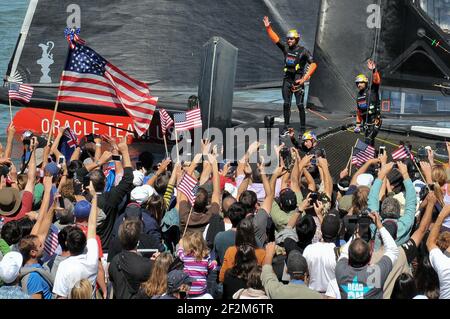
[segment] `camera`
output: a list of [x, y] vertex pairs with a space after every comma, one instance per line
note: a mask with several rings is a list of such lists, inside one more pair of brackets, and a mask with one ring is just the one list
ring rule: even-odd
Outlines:
[[368, 242], [370, 241], [372, 236], [371, 235], [370, 225], [372, 222], [372, 220], [369, 215], [370, 211], [368, 208], [364, 208], [357, 217], [357, 224], [358, 228], [357, 228], [360, 238], [364, 239], [367, 243]]
[[25, 131], [22, 135], [23, 145], [28, 146], [31, 144], [31, 140], [33, 136], [33, 133], [30, 131], [29, 130]]
[[314, 205], [316, 202], [317, 204], [317, 202], [319, 198], [319, 194], [316, 192], [312, 192], [310, 193], [311, 205]]
[[417, 157], [419, 160], [420, 161], [428, 161], [428, 152], [426, 148], [424, 147], [420, 147], [422, 148], [419, 148], [417, 153]]
[[62, 154], [59, 158], [58, 163], [60, 165], [64, 163], [65, 162], [65, 158]]
[[315, 157], [327, 158], [326, 157], [326, 153], [325, 149], [322, 148], [320, 149], [315, 150]]
[[120, 155], [112, 155], [112, 160], [115, 161], [121, 161], [122, 160], [122, 156]]
[[2, 165], [0, 169], [0, 174], [5, 177], [7, 177], [8, 173], [9, 175], [10, 168], [6, 165]]

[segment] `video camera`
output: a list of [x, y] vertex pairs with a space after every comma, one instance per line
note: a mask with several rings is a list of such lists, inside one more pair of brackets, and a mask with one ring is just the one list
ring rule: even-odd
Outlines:
[[372, 236], [371, 234], [370, 227], [372, 220], [369, 215], [370, 211], [368, 208], [364, 208], [357, 216], [350, 216], [349, 221], [349, 223], [357, 224], [356, 225], [355, 231], [358, 232], [359, 236], [367, 242], [371, 240]]

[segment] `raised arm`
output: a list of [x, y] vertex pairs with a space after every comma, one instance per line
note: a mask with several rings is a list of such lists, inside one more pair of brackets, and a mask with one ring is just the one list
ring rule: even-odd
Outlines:
[[[403, 229], [406, 231], [405, 236], [408, 238], [397, 238], [397, 242], [404, 243], [401, 241], [406, 241], [409, 237], [409, 233], [414, 223], [415, 218], [416, 206], [416, 201], [417, 201], [415, 189], [413, 184], [409, 176], [407, 168], [405, 164], [401, 162], [397, 162], [398, 168], [403, 178], [403, 183], [405, 187], [405, 204], [404, 215], [399, 218], [398, 222], [399, 226], [403, 224]], [[399, 236], [404, 237], [400, 233]]]
[[265, 198], [261, 206], [261, 208], [265, 210], [269, 215], [271, 210], [274, 197], [274, 191], [271, 186], [268, 178], [267, 177], [265, 170], [265, 166], [264, 159], [261, 159], [260, 163], [258, 165], [258, 169], [259, 169], [265, 192]]
[[372, 219], [376, 226], [380, 234], [383, 241], [385, 250], [384, 255], [388, 257], [391, 261], [393, 266], [396, 261], [399, 255], [399, 250], [395, 241], [390, 234], [384, 227], [381, 222], [381, 218], [378, 213], [371, 212], [369, 216]]
[[147, 182], [147, 184], [153, 186], [156, 181], [156, 180], [158, 177], [159, 176], [167, 171], [167, 167], [170, 165], [171, 161], [171, 159], [164, 159], [160, 164], [157, 171], [155, 173]]
[[102, 143], [101, 145], [102, 139], [99, 137], [95, 137], [94, 139], [95, 147], [94, 160], [97, 161], [100, 159], [102, 152], [101, 153]]
[[273, 30], [271, 26], [271, 23], [268, 17], [266, 15], [263, 19], [264, 24], [267, 33], [272, 42], [276, 44], [280, 42], [280, 38], [279, 37]]
[[376, 164], [380, 163], [380, 159], [378, 158], [376, 159], [371, 159], [362, 165], [358, 170], [353, 176], [351, 181], [351, 185], [356, 185], [357, 183], [357, 178], [361, 175], [366, 173], [370, 166]]
[[419, 226], [416, 230], [411, 236], [411, 240], [413, 240], [417, 247], [419, 246], [425, 234], [428, 230], [431, 222], [432, 220], [432, 215], [435, 203], [437, 202], [436, 196], [435, 196], [434, 192], [430, 192], [427, 197], [427, 205], [424, 213], [420, 222]]
[[88, 221], [88, 225], [87, 238], [88, 240], [92, 238], [95, 239], [96, 237], [97, 214], [98, 211], [97, 206], [97, 194], [93, 186], [92, 182], [90, 182], [89, 189], [90, 195], [92, 196], [90, 213]]
[[[55, 207], [52, 207], [51, 212], [49, 212], [49, 207], [52, 185], [52, 176], [45, 176], [43, 181], [44, 187], [44, 193], [40, 209], [38, 218], [35, 224], [32, 229], [31, 234], [33, 235], [37, 235], [42, 243], [44, 243], [48, 233], [52, 220], [54, 212]], [[56, 203], [56, 199], [54, 202]]]
[[323, 172], [323, 176], [324, 180], [323, 179], [324, 187], [324, 192], [331, 200], [333, 188], [333, 184], [331, 175], [329, 171], [329, 167], [328, 162], [325, 158], [318, 158], [318, 164], [320, 168], [321, 168]]
[[56, 158], [60, 158], [59, 157], [61, 154], [58, 149], [59, 144], [62, 137], [66, 128], [64, 127], [59, 127], [57, 136], [56, 137], [50, 149], [50, 154], [54, 154]]
[[368, 207], [371, 211], [378, 212], [380, 208], [379, 201], [379, 195], [382, 184], [382, 182], [392, 169], [394, 165], [394, 163], [390, 163], [385, 165], [379, 170], [378, 177], [374, 182], [370, 190], [370, 192], [368, 196]]
[[218, 169], [218, 165], [216, 156], [211, 154], [208, 154], [208, 161], [212, 168], [212, 172], [213, 178], [212, 176], [213, 187], [213, 191], [211, 200], [211, 204], [215, 203], [220, 206], [220, 197], [221, 193], [220, 186], [220, 178]]
[[446, 205], [442, 210], [437, 218], [435, 223], [432, 228], [427, 241], [427, 248], [430, 253], [433, 249], [438, 248], [437, 243], [437, 239], [438, 239], [441, 227], [444, 221], [450, 214], [450, 205]]
[[14, 135], [16, 131], [15, 127], [13, 123], [11, 123], [7, 130], [7, 142], [4, 156], [5, 158], [9, 158], [11, 157], [13, 145]]

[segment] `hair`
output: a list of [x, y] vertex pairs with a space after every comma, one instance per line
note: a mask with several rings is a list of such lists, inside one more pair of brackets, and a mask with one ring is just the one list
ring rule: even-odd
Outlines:
[[437, 246], [444, 252], [449, 248], [450, 244], [450, 232], [446, 231], [440, 234], [436, 243]]
[[22, 254], [23, 258], [23, 264], [24, 264], [29, 260], [32, 258], [31, 253], [32, 250], [37, 250], [36, 244], [36, 240], [38, 240], [38, 236], [34, 235], [27, 235], [20, 240], [19, 245], [19, 252]]
[[296, 231], [298, 238], [299, 246], [303, 248], [305, 248], [310, 244], [311, 244], [317, 229], [317, 226], [315, 222], [313, 217], [310, 215], [305, 215], [297, 222], [296, 227]]
[[256, 163], [255, 163], [250, 164], [250, 165], [252, 172], [251, 178], [253, 183], [263, 183], [262, 181], [262, 177], [259, 169], [258, 168]]
[[61, 186], [60, 193], [63, 198], [67, 198], [68, 199], [72, 202], [75, 202], [76, 200], [74, 196], [74, 192], [73, 181], [71, 180], [69, 181], [68, 181], [64, 184]]
[[369, 245], [366, 241], [360, 238], [358, 238], [353, 241], [352, 242], [349, 247], [349, 263], [352, 267], [357, 268], [361, 268], [367, 265], [370, 261], [371, 257], [371, 253]]
[[31, 232], [36, 222], [28, 218], [23, 218], [18, 221], [18, 222], [21, 232], [21, 236], [23, 237], [28, 235], [32, 233]]
[[228, 193], [228, 195], [223, 198], [222, 201], [222, 210], [224, 217], [229, 218], [229, 210], [232, 205], [237, 202], [235, 198]]
[[151, 297], [154, 296], [161, 295], [167, 292], [167, 276], [169, 268], [173, 261], [173, 256], [168, 252], [164, 252], [157, 258], [153, 266], [150, 277], [146, 282], [142, 283], [141, 287], [147, 296]]
[[188, 99], [187, 106], [188, 110], [191, 110], [197, 108], [199, 105], [199, 100], [198, 96], [194, 95], [191, 95]]
[[247, 288], [250, 288], [258, 290], [264, 290], [264, 287], [261, 280], [262, 267], [257, 265], [249, 272], [247, 280]]
[[132, 250], [136, 248], [138, 244], [142, 228], [142, 222], [138, 220], [134, 219], [129, 220], [127, 218], [119, 227], [118, 236], [123, 249], [128, 250]]
[[230, 206], [227, 213], [229, 219], [230, 219], [233, 228], [236, 228], [239, 224], [245, 217], [246, 215], [246, 211], [243, 204], [238, 202], [236, 202]]
[[441, 189], [447, 182], [447, 175], [445, 170], [443, 166], [441, 165], [435, 165], [432, 169], [432, 180], [434, 184], [434, 192], [436, 196], [437, 199], [441, 205], [442, 206], [444, 206], [444, 194], [442, 190]]
[[384, 199], [381, 206], [381, 214], [380, 214], [383, 219], [388, 218], [394, 219], [398, 219], [400, 216], [400, 211], [401, 209], [400, 204], [398, 200], [394, 198], [389, 196]]
[[155, 194], [154, 194], [149, 197], [149, 198], [147, 202], [145, 203], [145, 207], [149, 212], [156, 220], [159, 225], [164, 215], [166, 208], [165, 202], [163, 197], [159, 195]]
[[67, 249], [73, 257], [81, 254], [83, 253], [86, 246], [87, 240], [86, 236], [83, 232], [79, 227], [74, 226], [68, 231], [66, 243]]
[[254, 229], [253, 222], [254, 221], [250, 218], [245, 218], [238, 224], [236, 233], [235, 246], [240, 246], [246, 244], [250, 245], [256, 248], [257, 246]]
[[105, 188], [106, 182], [106, 178], [102, 170], [98, 169], [91, 171], [89, 175], [90, 177], [90, 179], [96, 192], [103, 192]]
[[167, 188], [170, 178], [171, 173], [169, 172], [165, 172], [165, 173], [158, 176], [157, 176], [156, 180], [154, 184], [154, 188], [158, 194], [164, 194]]
[[413, 299], [416, 295], [417, 297], [418, 293], [415, 281], [413, 276], [409, 274], [405, 273], [402, 273], [397, 279], [394, 286], [391, 296], [391, 299]]
[[5, 223], [1, 229], [1, 238], [10, 246], [18, 243], [22, 237], [22, 231], [19, 222], [15, 220]]
[[[74, 208], [73, 204], [69, 200], [65, 201], [65, 208], [58, 211], [56, 215], [58, 220], [61, 225], [69, 225], [74, 223], [74, 213], [73, 215]], [[71, 205], [70, 206], [70, 207], [67, 206]]]
[[87, 279], [81, 279], [74, 285], [69, 294], [69, 299], [92, 299], [92, 295], [93, 289], [91, 284], [89, 280]]
[[24, 190], [28, 180], [28, 175], [26, 174], [19, 174], [17, 177], [17, 182], [19, 190], [20, 191]]
[[417, 260], [417, 268], [414, 274], [415, 281], [418, 293], [426, 296], [430, 299], [438, 299], [440, 292], [440, 285], [439, 278], [437, 273], [432, 266], [429, 257], [425, 242], [426, 242], [425, 237], [419, 247], [419, 252]]
[[76, 227], [71, 225], [69, 226], [67, 226], [60, 230], [58, 234], [58, 242], [61, 247], [62, 251], [68, 251], [67, 244], [67, 238], [69, 233], [72, 229]]
[[243, 280], [247, 281], [249, 273], [253, 268], [257, 266], [258, 263], [255, 252], [255, 248], [247, 244], [239, 245], [236, 253], [234, 265], [228, 272], [233, 276]]
[[154, 160], [153, 154], [147, 151], [143, 151], [139, 156], [139, 160], [142, 164], [143, 168], [144, 168], [148, 171], [150, 171], [152, 169]]
[[[346, 176], [342, 178], [338, 181], [337, 185], [338, 184], [342, 187], [346, 188], [350, 186], [351, 182], [351, 178], [350, 176]], [[340, 192], [345, 194], [346, 193], [339, 190], [338, 191]]]
[[198, 213], [204, 213], [207, 211], [208, 199], [208, 195], [207, 191], [203, 188], [199, 188], [197, 193], [196, 198], [194, 202], [193, 211], [197, 212]]
[[183, 242], [183, 248], [185, 252], [186, 255], [193, 256], [195, 257], [197, 261], [201, 261], [204, 258], [208, 256], [209, 252], [206, 241], [203, 238], [203, 237], [202, 233], [198, 232], [194, 232], [184, 238], [182, 244]]
[[255, 192], [251, 191], [244, 191], [241, 195], [239, 199], [239, 202], [242, 203], [245, 209], [247, 214], [252, 213], [254, 212], [256, 204], [257, 204], [257, 196]]
[[368, 195], [370, 191], [371, 190], [367, 187], [365, 186], [361, 186], [356, 189], [356, 190], [353, 195], [352, 200], [353, 214], [357, 215], [358, 214], [365, 208], [367, 207], [368, 201]]

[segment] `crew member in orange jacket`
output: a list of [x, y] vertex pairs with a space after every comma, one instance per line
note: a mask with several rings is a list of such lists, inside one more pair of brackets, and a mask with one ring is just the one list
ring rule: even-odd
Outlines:
[[290, 122], [292, 94], [295, 95], [296, 101], [300, 116], [300, 126], [299, 137], [306, 131], [306, 119], [304, 103], [304, 83], [308, 81], [316, 70], [317, 65], [314, 61], [312, 54], [305, 48], [299, 44], [300, 36], [296, 29], [290, 30], [287, 34], [286, 39], [286, 43], [282, 42], [277, 34], [273, 31], [268, 17], [266, 15], [263, 20], [267, 33], [272, 41], [278, 46], [283, 53], [285, 58], [284, 74], [285, 73], [282, 89], [282, 94], [284, 102], [284, 119], [285, 125], [281, 136], [284, 137], [289, 134], [288, 129]]

